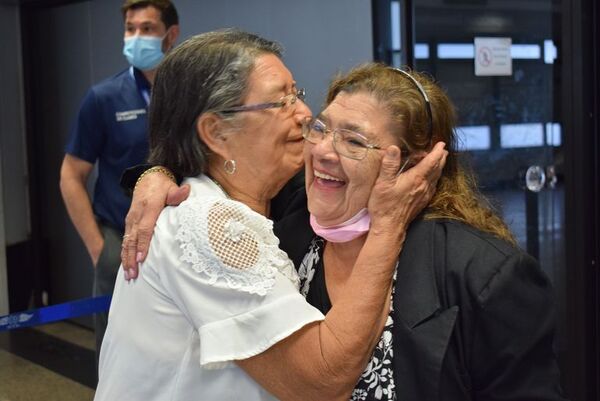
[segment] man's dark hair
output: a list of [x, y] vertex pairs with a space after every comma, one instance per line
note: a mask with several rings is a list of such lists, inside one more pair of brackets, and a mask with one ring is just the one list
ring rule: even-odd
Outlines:
[[125, 18], [127, 11], [144, 8], [152, 6], [159, 10], [161, 14], [161, 20], [167, 29], [174, 25], [179, 25], [178, 13], [174, 5], [168, 0], [126, 0], [121, 7], [123, 18]]

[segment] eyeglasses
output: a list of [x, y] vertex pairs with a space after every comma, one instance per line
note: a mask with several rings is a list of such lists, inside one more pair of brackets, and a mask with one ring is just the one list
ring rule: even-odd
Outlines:
[[306, 94], [305, 88], [301, 88], [296, 90], [292, 93], [282, 97], [276, 102], [269, 102], [250, 105], [244, 105], [236, 106], [221, 110], [216, 111], [222, 113], [232, 113], [250, 111], [263, 110], [273, 108], [290, 108], [295, 105], [298, 99], [304, 101]]
[[[313, 144], [320, 144], [328, 133], [332, 133], [333, 139], [333, 147], [336, 152], [341, 155], [356, 160], [361, 160], [365, 158], [370, 149], [382, 150], [380, 146], [368, 142], [368, 139], [363, 135], [348, 129], [338, 128], [331, 130], [327, 126], [323, 121], [317, 118], [308, 118], [303, 121], [302, 127], [303, 137], [309, 142]], [[397, 174], [401, 173], [406, 169], [412, 167], [415, 163], [414, 158], [410, 156], [410, 151], [401, 145], [401, 157], [404, 162]]]
[[381, 150], [380, 146], [370, 143], [366, 137], [356, 132], [346, 129], [341, 128], [329, 129], [323, 121], [317, 118], [308, 118], [303, 121], [302, 129], [303, 137], [309, 142], [315, 144], [320, 144], [328, 133], [332, 133], [333, 137], [333, 148], [339, 154], [352, 159], [361, 160], [365, 158], [370, 149], [374, 149]]

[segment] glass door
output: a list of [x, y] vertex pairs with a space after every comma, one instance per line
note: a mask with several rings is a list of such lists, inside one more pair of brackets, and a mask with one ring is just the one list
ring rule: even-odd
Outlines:
[[[412, 61], [416, 70], [429, 72], [445, 89], [456, 106], [459, 118], [459, 148], [464, 161], [475, 171], [481, 192], [488, 197], [509, 225], [522, 248], [538, 259], [557, 290], [559, 310], [557, 348], [559, 355], [565, 353], [565, 244], [564, 169], [559, 56], [561, 2], [554, 0], [416, 0], [418, 1], [390, 1], [391, 42], [389, 60], [397, 66]], [[402, 38], [402, 32], [411, 39]]]
[[466, 1], [431, 0], [426, 2], [414, 2], [414, 69], [431, 73], [447, 91], [457, 108], [459, 119], [458, 135], [460, 149], [465, 163], [469, 164], [476, 173], [481, 190], [498, 209], [516, 236], [521, 247], [537, 258], [548, 275], [557, 285], [564, 267], [564, 189], [562, 175], [562, 136], [557, 79], [557, 67], [556, 28], [553, 23], [559, 13], [554, 0], [531, 0], [509, 1], [504, 0]]

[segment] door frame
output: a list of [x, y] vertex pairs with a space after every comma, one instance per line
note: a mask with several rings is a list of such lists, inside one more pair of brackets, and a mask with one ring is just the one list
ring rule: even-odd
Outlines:
[[600, 400], [599, 310], [600, 282], [599, 270], [600, 256], [599, 213], [600, 167], [600, 147], [598, 124], [600, 84], [598, 74], [600, 63], [598, 51], [599, 39], [598, 25], [599, 17], [599, 8], [595, 0], [562, 0], [562, 47], [563, 51], [561, 73], [562, 87], [562, 111], [565, 135], [565, 181], [569, 184], [565, 194], [565, 231], [567, 268], [566, 273], [566, 326], [567, 348], [565, 376], [569, 394], [573, 400]]
[[5, 315], [9, 313], [9, 300], [6, 258], [6, 244], [4, 230], [5, 232], [4, 209], [3, 184], [2, 183], [2, 159], [0, 153], [0, 316]]
[[36, 22], [36, 15], [43, 10], [77, 3], [86, 2], [91, 0], [19, 0], [20, 11], [22, 67], [23, 73], [24, 112], [27, 147], [28, 179], [31, 234], [23, 254], [28, 255], [28, 272], [31, 276], [27, 283], [31, 288], [24, 289], [20, 287], [18, 292], [25, 290], [32, 292], [33, 307], [42, 307], [47, 303], [50, 290], [50, 268], [47, 263], [48, 255], [43, 236], [43, 216], [47, 213], [45, 200], [43, 195], [46, 184], [44, 180], [45, 172], [43, 168], [37, 161], [46, 150], [42, 147], [43, 141], [39, 140], [41, 136], [38, 119], [40, 104], [36, 100], [39, 92], [40, 80], [38, 73], [39, 65], [37, 57], [41, 44], [35, 40], [39, 28]]

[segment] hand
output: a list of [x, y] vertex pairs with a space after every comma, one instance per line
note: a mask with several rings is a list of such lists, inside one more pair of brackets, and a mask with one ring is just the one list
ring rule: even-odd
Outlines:
[[168, 205], [177, 206], [189, 196], [190, 188], [188, 184], [180, 187], [165, 175], [161, 173], [152, 173], [147, 175], [135, 187], [131, 206], [125, 221], [126, 225], [121, 254], [122, 267], [125, 271], [125, 278], [128, 280], [138, 277], [138, 266], [146, 257], [154, 228], [160, 212]]
[[429, 154], [424, 157], [419, 163], [407, 171], [397, 176], [401, 164], [399, 147], [394, 146], [388, 147], [382, 161], [379, 176], [374, 185], [368, 204], [368, 208], [371, 219], [371, 231], [377, 234], [382, 233], [399, 233], [402, 237], [407, 226], [428, 204], [435, 192], [437, 182], [440, 177], [445, 164], [448, 153], [443, 142], [438, 142]]

